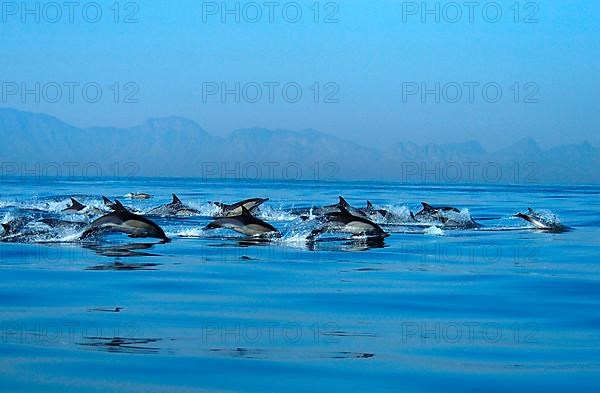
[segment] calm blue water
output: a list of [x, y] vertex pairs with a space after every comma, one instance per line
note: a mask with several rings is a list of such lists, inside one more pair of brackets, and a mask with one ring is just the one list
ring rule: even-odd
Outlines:
[[[76, 242], [76, 234], [66, 232], [52, 237], [35, 237], [21, 243], [0, 243], [0, 391], [88, 392], [293, 391], [409, 391], [530, 392], [599, 391], [600, 387], [600, 187], [411, 185], [380, 183], [205, 182], [198, 180], [141, 179], [124, 182], [101, 181], [3, 182], [0, 191], [0, 219], [4, 222], [23, 214], [53, 215], [65, 219], [82, 219], [58, 213], [73, 194], [86, 204], [101, 207], [100, 196], [120, 197], [129, 192], [150, 192], [155, 198], [142, 201], [121, 200], [143, 212], [170, 200], [172, 192], [203, 213], [200, 217], [155, 219], [174, 240], [166, 245], [114, 234], [94, 244]], [[310, 247], [303, 239], [309, 229], [286, 212], [295, 207], [335, 203], [340, 194], [355, 206], [364, 206], [366, 199], [400, 214], [417, 210], [421, 201], [464, 208], [485, 227], [475, 230], [385, 225], [391, 236], [375, 248], [360, 240], [328, 239]], [[201, 232], [214, 208], [207, 201], [232, 202], [250, 197], [271, 197], [259, 215], [283, 231], [283, 239], [260, 245], [242, 242], [233, 231]], [[571, 230], [564, 233], [540, 233], [512, 215], [530, 207], [557, 215]]]

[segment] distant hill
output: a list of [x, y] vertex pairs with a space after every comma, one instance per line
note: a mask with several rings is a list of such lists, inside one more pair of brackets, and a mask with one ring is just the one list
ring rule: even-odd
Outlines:
[[587, 143], [564, 145], [542, 150], [532, 138], [525, 138], [506, 148], [491, 152], [486, 151], [476, 140], [464, 143], [419, 145], [409, 142], [400, 142], [383, 150], [367, 148], [352, 142], [314, 130], [296, 131], [262, 129], [258, 128], [236, 130], [224, 138], [212, 135], [194, 121], [176, 117], [152, 119], [132, 128], [95, 127], [83, 129], [72, 126], [48, 115], [0, 108], [0, 159], [2, 175], [20, 175], [22, 170], [51, 165], [93, 165], [102, 168], [102, 175], [109, 176], [113, 173], [108, 169], [116, 163], [121, 169], [129, 163], [134, 163], [136, 176], [171, 176], [176, 177], [296, 179], [301, 180], [366, 179], [394, 180], [412, 182], [443, 182], [546, 183], [600, 183], [600, 175], [597, 170], [600, 163], [600, 150]]

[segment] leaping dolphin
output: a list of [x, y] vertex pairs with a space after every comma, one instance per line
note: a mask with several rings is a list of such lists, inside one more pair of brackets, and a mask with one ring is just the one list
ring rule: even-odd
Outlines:
[[541, 215], [530, 208], [528, 208], [528, 213], [518, 213], [514, 216], [523, 219], [528, 222], [538, 229], [546, 231], [555, 232], [565, 232], [568, 228], [562, 224], [549, 221], [541, 216]]
[[313, 230], [309, 237], [309, 239], [313, 238], [323, 233], [330, 232], [340, 232], [349, 233], [353, 235], [363, 235], [384, 238], [390, 236], [379, 225], [368, 219], [363, 217], [354, 215], [344, 206], [339, 206], [339, 212], [330, 213], [326, 215], [326, 223], [318, 229]]
[[125, 233], [134, 238], [143, 238], [145, 237], [158, 238], [168, 242], [170, 240], [163, 231], [157, 224], [143, 216], [135, 214], [129, 211], [117, 200], [115, 200], [115, 211], [105, 215], [97, 219], [91, 223], [81, 236], [82, 239], [86, 238], [97, 232], [106, 231], [112, 231]]
[[449, 227], [477, 228], [482, 226], [469, 216], [464, 219], [456, 219], [456, 217], [448, 216], [447, 213], [463, 213], [459, 209], [449, 206], [432, 206], [422, 201], [422, 210], [413, 215], [413, 218], [418, 221], [425, 222], [437, 221]]
[[217, 216], [218, 217], [231, 217], [240, 216], [242, 213], [242, 207], [249, 211], [248, 212], [252, 213], [255, 209], [270, 199], [268, 198], [253, 198], [245, 200], [230, 205], [225, 203], [217, 202], [211, 202], [222, 210]]
[[225, 228], [250, 236], [261, 236], [272, 235], [277, 237], [281, 236], [277, 229], [264, 221], [254, 217], [244, 205], [240, 205], [241, 214], [234, 216], [222, 217], [216, 219], [205, 227], [204, 230], [208, 230], [220, 228]]

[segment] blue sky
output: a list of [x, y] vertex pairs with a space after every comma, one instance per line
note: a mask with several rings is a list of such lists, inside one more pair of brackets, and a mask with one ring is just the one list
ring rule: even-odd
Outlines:
[[[0, 20], [0, 71], [3, 93], [1, 106], [48, 113], [79, 126], [105, 125], [130, 126], [149, 118], [174, 115], [193, 118], [211, 133], [222, 135], [236, 128], [259, 127], [294, 129], [314, 128], [373, 147], [408, 139], [419, 143], [479, 140], [489, 149], [507, 145], [524, 136], [534, 136], [543, 147], [586, 140], [600, 146], [598, 103], [600, 59], [600, 3], [593, 1], [497, 1], [503, 15], [493, 24], [496, 8], [482, 0], [474, 10], [472, 24], [463, 2], [425, 2], [430, 11], [438, 3], [440, 23], [435, 22], [435, 12], [422, 21], [422, 2], [344, 0], [339, 2], [318, 2], [319, 14], [315, 15], [314, 1], [297, 1], [303, 15], [294, 24], [296, 6], [290, 2], [275, 2], [272, 24], [264, 2], [225, 1], [226, 7], [232, 10], [238, 2], [240, 23], [236, 23], [234, 15], [223, 15], [222, 2], [180, 1], [98, 2], [103, 16], [94, 24], [95, 8], [83, 0], [73, 11], [73, 23], [69, 22], [68, 8], [61, 6], [62, 18], [51, 24], [57, 14], [47, 1], [25, 1], [32, 13], [27, 14], [19, 1], [12, 8], [4, 3]], [[82, 96], [81, 85], [96, 83], [104, 93], [97, 103], [87, 102]], [[231, 95], [202, 95], [209, 85], [234, 89], [240, 83], [240, 103]], [[47, 90], [37, 103], [33, 94], [22, 97], [21, 87], [35, 89], [35, 82]], [[283, 98], [282, 87], [288, 84], [291, 99], [299, 86], [303, 96], [294, 104]], [[434, 89], [439, 82], [439, 103], [434, 94], [420, 95], [421, 88]], [[66, 83], [75, 82], [73, 103], [68, 100]], [[60, 85], [62, 95], [58, 102], [52, 102], [54, 84]], [[255, 23], [250, 23], [255, 13], [257, 3], [264, 15]], [[415, 95], [404, 95], [412, 85], [420, 89]], [[130, 92], [137, 103], [122, 102]], [[257, 85], [261, 88], [262, 98], [255, 102]], [[130, 14], [137, 23], [124, 23], [124, 18]], [[469, 86], [473, 86], [473, 103], [468, 100]], [[273, 102], [268, 102], [269, 86], [273, 87]], [[503, 91], [497, 102], [493, 102], [498, 87]], [[120, 7], [116, 24], [115, 17], [114, 2]], [[458, 3], [462, 16], [458, 18], [454, 5]], [[456, 101], [457, 86], [461, 88], [462, 97]], [[16, 94], [9, 89], [19, 86]], [[115, 90], [120, 92], [115, 104]]]

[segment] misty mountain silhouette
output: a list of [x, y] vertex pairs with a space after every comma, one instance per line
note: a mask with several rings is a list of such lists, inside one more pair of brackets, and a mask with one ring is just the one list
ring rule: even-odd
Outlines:
[[150, 119], [137, 126], [128, 128], [101, 127], [77, 128], [49, 115], [0, 108], [0, 158], [4, 175], [13, 174], [15, 162], [30, 169], [36, 164], [75, 162], [83, 164], [92, 162], [106, 168], [115, 163], [124, 164], [134, 162], [139, 169], [137, 176], [165, 176], [231, 178], [236, 177], [288, 178], [306, 180], [357, 179], [374, 179], [416, 182], [483, 182], [487, 181], [507, 183], [583, 183], [593, 184], [600, 182], [600, 175], [596, 169], [600, 163], [600, 150], [586, 142], [578, 144], [562, 145], [543, 151], [532, 138], [525, 138], [508, 147], [488, 153], [476, 140], [464, 143], [419, 145], [411, 142], [401, 142], [382, 149], [367, 148], [346, 140], [314, 130], [295, 131], [254, 128], [235, 130], [226, 137], [213, 136], [192, 120], [176, 117]]

